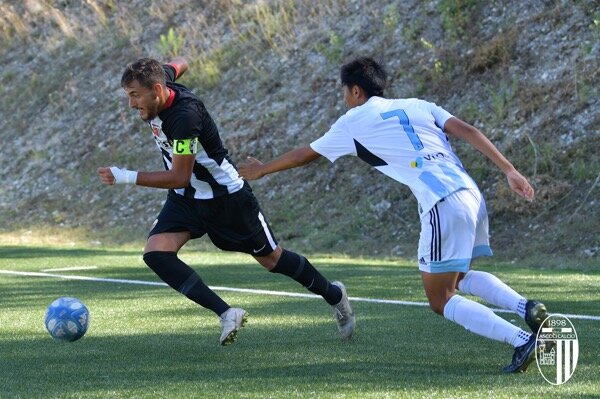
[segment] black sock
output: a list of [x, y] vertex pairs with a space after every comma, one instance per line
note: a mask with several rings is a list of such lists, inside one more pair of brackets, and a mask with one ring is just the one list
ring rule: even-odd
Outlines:
[[305, 257], [290, 251], [283, 249], [281, 256], [278, 262], [271, 272], [276, 273], [283, 274], [290, 277], [304, 286], [310, 291], [323, 297], [329, 305], [334, 305], [340, 302], [342, 295], [341, 290], [337, 287], [333, 285], [314, 268], [314, 267]]
[[170, 252], [152, 251], [144, 254], [143, 258], [146, 264], [166, 283], [171, 287], [181, 293], [194, 302], [214, 312], [219, 316], [231, 307], [208, 287], [203, 282], [199, 275], [191, 268], [179, 259], [175, 252]]

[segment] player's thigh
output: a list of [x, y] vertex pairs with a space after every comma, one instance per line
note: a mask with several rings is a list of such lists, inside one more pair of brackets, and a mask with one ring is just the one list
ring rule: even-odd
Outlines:
[[460, 273], [456, 272], [434, 273], [421, 272], [423, 286], [428, 297], [431, 296], [445, 295], [445, 293], [453, 294], [454, 292], [455, 283]]
[[170, 193], [151, 229], [144, 251], [144, 253], [155, 251], [171, 251], [176, 252], [189, 240], [203, 236], [206, 232], [203, 220], [197, 216], [197, 208], [201, 206], [201, 202], [193, 199], [185, 198], [176, 194]]
[[265, 258], [265, 263], [276, 255], [271, 255], [277, 248], [277, 242], [267, 221], [260, 208], [258, 202], [250, 190], [243, 189], [223, 199], [223, 210], [220, 218], [207, 226], [208, 234], [211, 240], [218, 248], [228, 251], [244, 252], [258, 258]]
[[443, 314], [443, 309], [448, 300], [455, 294], [455, 288], [459, 274], [458, 272], [433, 273], [421, 272], [421, 275], [424, 289], [430, 305], [433, 310], [440, 314]]
[[168, 232], [155, 234], [150, 236], [147, 241], [144, 249], [144, 253], [156, 251], [167, 252], [178, 252], [185, 243], [190, 240], [192, 234], [188, 231], [184, 231], [180, 232]]

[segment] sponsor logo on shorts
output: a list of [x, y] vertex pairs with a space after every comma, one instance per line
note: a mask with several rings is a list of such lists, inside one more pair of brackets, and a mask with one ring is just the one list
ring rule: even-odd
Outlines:
[[265, 243], [262, 247], [257, 250], [255, 249], [252, 250], [254, 254], [256, 254], [262, 251], [266, 246], [266, 245]]

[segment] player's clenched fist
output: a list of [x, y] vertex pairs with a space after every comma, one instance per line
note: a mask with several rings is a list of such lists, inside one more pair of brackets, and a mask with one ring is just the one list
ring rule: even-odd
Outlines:
[[107, 185], [122, 184], [135, 184], [137, 179], [137, 171], [132, 171], [125, 169], [119, 168], [114, 166], [112, 167], [101, 167], [97, 169], [97, 172], [100, 177], [102, 183]]
[[108, 185], [112, 185], [115, 184], [115, 179], [109, 167], [99, 167], [98, 169], [97, 167], [97, 172], [100, 178], [102, 184]]

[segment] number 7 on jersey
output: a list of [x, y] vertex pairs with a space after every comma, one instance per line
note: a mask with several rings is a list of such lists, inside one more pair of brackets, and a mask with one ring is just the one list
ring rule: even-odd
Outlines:
[[414, 130], [413, 126], [410, 124], [409, 119], [407, 115], [403, 109], [398, 109], [379, 114], [385, 120], [390, 118], [397, 117], [399, 118], [399, 121], [412, 144], [415, 150], [420, 150], [424, 148], [424, 147], [420, 139]]

